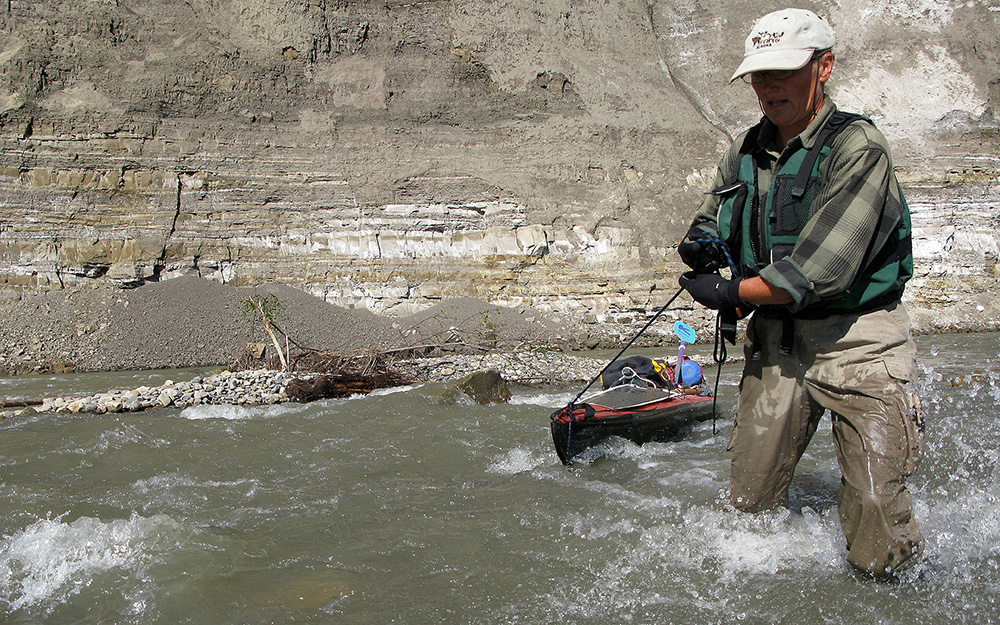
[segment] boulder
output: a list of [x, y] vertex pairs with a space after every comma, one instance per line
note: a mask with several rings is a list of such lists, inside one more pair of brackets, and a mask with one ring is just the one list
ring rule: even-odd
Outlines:
[[473, 373], [459, 381], [455, 386], [479, 404], [486, 405], [510, 402], [511, 392], [506, 381], [497, 370], [490, 369]]

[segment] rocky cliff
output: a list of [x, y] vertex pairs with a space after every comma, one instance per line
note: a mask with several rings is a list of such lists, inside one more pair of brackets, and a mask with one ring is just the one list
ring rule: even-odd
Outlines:
[[[742, 53], [742, 40], [756, 16], [774, 7], [757, 1], [366, 0], [7, 0], [0, 10], [0, 289], [7, 299], [28, 291], [102, 282], [128, 287], [184, 275], [199, 275], [237, 286], [271, 282], [291, 285], [340, 305], [404, 315], [451, 296], [472, 296], [500, 304], [527, 304], [592, 320], [640, 317], [676, 288], [675, 247], [725, 145], [760, 115], [748, 86], [726, 82]], [[830, 20], [839, 36], [833, 95], [839, 106], [871, 116], [890, 139], [913, 208], [919, 271], [909, 295], [928, 327], [993, 327], [997, 312], [998, 132], [995, 104], [1000, 93], [1000, 3], [989, 2], [849, 0], [804, 3]]]

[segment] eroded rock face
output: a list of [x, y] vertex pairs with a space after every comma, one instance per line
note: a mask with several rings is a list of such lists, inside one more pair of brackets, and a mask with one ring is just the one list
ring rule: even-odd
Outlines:
[[[340, 305], [406, 315], [448, 296], [472, 296], [502, 304], [524, 304], [601, 320], [626, 317], [664, 299], [680, 269], [673, 250], [726, 144], [760, 115], [748, 87], [727, 82], [753, 19], [770, 8], [754, 2], [560, 2], [458, 0], [430, 2], [203, 0], [53, 1], [9, 4], [0, 14], [0, 285], [9, 293], [107, 280], [124, 287], [194, 274], [235, 285], [286, 283]], [[828, 16], [838, 34], [834, 97], [842, 107], [869, 115], [891, 139], [902, 179], [913, 197], [920, 305], [932, 306], [947, 294], [960, 306], [997, 284], [997, 125], [991, 104], [1000, 94], [1000, 13], [981, 3], [873, 2], [841, 1]]]

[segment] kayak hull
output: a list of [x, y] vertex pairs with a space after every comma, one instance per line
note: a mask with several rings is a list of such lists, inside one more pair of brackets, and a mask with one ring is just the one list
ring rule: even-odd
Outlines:
[[586, 449], [594, 446], [611, 436], [618, 436], [639, 444], [669, 437], [688, 424], [710, 419], [713, 411], [713, 397], [704, 395], [684, 394], [657, 389], [644, 389], [628, 386], [609, 389], [590, 398], [585, 402], [566, 407], [551, 414], [551, 432], [556, 451], [563, 464], [571, 464], [574, 457]]

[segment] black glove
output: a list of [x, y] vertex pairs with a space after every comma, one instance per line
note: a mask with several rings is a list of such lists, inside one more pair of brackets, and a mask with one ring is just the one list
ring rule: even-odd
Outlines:
[[678, 246], [678, 253], [684, 263], [699, 273], [713, 273], [726, 265], [725, 257], [720, 240], [696, 225], [690, 229]]
[[692, 271], [680, 275], [679, 284], [699, 303], [710, 309], [729, 311], [734, 311], [740, 309], [746, 310], [750, 308], [739, 296], [740, 277], [729, 281], [716, 274], [708, 274]]

